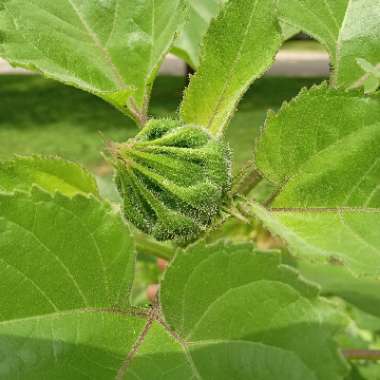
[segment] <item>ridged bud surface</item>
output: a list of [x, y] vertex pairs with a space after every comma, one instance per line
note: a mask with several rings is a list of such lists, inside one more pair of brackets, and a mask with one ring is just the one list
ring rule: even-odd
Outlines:
[[228, 147], [223, 141], [212, 136], [203, 128], [191, 125], [181, 125], [179, 121], [163, 119], [150, 121], [144, 129], [135, 137], [122, 144], [115, 144], [113, 151], [113, 161], [116, 168], [116, 184], [124, 202], [124, 213], [126, 218], [141, 230], [153, 236], [158, 240], [176, 240], [188, 242], [197, 238], [201, 232], [207, 228], [218, 213], [225, 199], [230, 187], [230, 156]]

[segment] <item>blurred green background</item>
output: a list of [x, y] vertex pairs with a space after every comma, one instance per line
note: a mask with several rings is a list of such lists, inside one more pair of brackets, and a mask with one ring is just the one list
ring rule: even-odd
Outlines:
[[[94, 96], [81, 91], [38, 76], [20, 75], [1, 75], [0, 80], [0, 159], [10, 158], [14, 154], [41, 154], [58, 155], [82, 163], [99, 176], [105, 175], [110, 171], [100, 153], [108, 140], [122, 141], [135, 134], [137, 130], [132, 121], [108, 104]], [[308, 79], [269, 77], [264, 77], [254, 84], [243, 99], [228, 131], [228, 139], [232, 147], [236, 169], [246, 160], [252, 157], [254, 141], [269, 109], [277, 110], [284, 100], [289, 100], [297, 94], [303, 86], [309, 87], [322, 79]], [[175, 116], [181, 100], [185, 84], [184, 78], [178, 77], [161, 76], [157, 78], [153, 91], [151, 107], [151, 116]]]

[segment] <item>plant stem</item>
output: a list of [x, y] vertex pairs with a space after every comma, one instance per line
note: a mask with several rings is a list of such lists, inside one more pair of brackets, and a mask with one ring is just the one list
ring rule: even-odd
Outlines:
[[235, 188], [234, 193], [240, 194], [243, 195], [248, 195], [251, 190], [257, 185], [258, 185], [263, 178], [259, 172], [257, 171], [255, 167], [251, 167], [249, 171], [243, 174], [240, 180], [236, 185], [236, 190]]
[[361, 360], [376, 361], [380, 361], [380, 350], [355, 349], [346, 349], [342, 351], [342, 352], [346, 359], [351, 360]]
[[137, 232], [133, 235], [135, 236], [136, 248], [137, 252], [142, 253], [153, 256], [169, 261], [174, 257], [175, 252], [175, 248], [174, 248], [167, 244], [159, 242], [140, 232]]

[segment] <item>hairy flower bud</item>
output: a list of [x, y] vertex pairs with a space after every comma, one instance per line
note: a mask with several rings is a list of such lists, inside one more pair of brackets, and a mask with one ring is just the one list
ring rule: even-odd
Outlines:
[[124, 213], [126, 218], [141, 230], [153, 236], [158, 240], [176, 240], [188, 242], [198, 237], [201, 232], [207, 228], [218, 213], [230, 187], [230, 157], [229, 150], [225, 142], [212, 136], [208, 131], [201, 127], [190, 125], [182, 125], [179, 121], [164, 119], [150, 121], [142, 131], [135, 137], [122, 144], [116, 144], [114, 148], [114, 164], [116, 168], [116, 184], [124, 202]]

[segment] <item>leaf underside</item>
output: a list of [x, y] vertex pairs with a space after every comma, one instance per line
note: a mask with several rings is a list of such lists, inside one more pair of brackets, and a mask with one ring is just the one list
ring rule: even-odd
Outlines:
[[378, 21], [380, 17], [380, 5], [379, 1], [355, 0], [325, 0], [321, 1], [307, 0], [279, 0], [278, 5], [280, 19], [301, 29], [318, 40], [326, 47], [330, 54], [334, 68], [333, 83], [336, 87], [343, 88], [357, 87], [362, 84], [364, 74], [357, 62], [358, 58], [365, 59], [375, 65], [380, 63], [380, 25]]
[[2, 36], [0, 47], [0, 55], [12, 64], [40, 72], [51, 78], [96, 94], [139, 121], [146, 117], [147, 107], [153, 80], [161, 62], [171, 46], [177, 31], [181, 28], [186, 12], [185, 2], [181, 0], [142, 1], [132, 0], [112, 0], [108, 1], [94, 0], [85, 2], [76, 0], [63, 0], [56, 2], [45, 0], [1, 0], [2, 9], [0, 13], [0, 29]]

